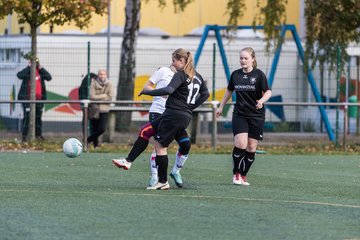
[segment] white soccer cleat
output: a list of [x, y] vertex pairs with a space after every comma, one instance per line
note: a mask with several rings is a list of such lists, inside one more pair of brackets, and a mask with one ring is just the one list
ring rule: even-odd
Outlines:
[[238, 173], [237, 173], [233, 175], [233, 184], [235, 185], [239, 185], [248, 186], [251, 185], [247, 182], [246, 177], [247, 176], [242, 176]]
[[161, 183], [159, 182], [153, 186], [151, 186], [147, 187], [147, 190], [167, 190], [171, 187], [170, 186], [168, 182], [164, 183]]
[[242, 183], [241, 175], [238, 173], [237, 173], [233, 175], [233, 184], [236, 185], [241, 185]]
[[149, 181], [148, 186], [151, 187], [155, 186], [158, 182], [158, 178], [156, 177], [150, 177]]
[[123, 168], [125, 170], [129, 170], [132, 164], [133, 163], [129, 162], [125, 159], [113, 159], [112, 161], [115, 166], [121, 168]]
[[246, 177], [247, 176], [241, 176], [242, 184], [243, 185], [245, 186], [249, 186], [251, 184], [247, 182]]

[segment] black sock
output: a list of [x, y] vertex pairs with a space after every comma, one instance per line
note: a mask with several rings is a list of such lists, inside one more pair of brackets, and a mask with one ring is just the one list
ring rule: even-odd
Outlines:
[[140, 137], [138, 137], [129, 153], [127, 158], [125, 159], [130, 162], [136, 161], [135, 160], [147, 147], [149, 142], [146, 140]]
[[239, 173], [240, 171], [241, 164], [243, 159], [245, 155], [245, 149], [240, 149], [236, 147], [234, 147], [233, 150], [233, 155], [232, 153], [233, 161], [233, 174]]
[[246, 176], [252, 164], [255, 160], [255, 152], [247, 152], [246, 150], [245, 154], [244, 163], [245, 163], [245, 167], [243, 173], [241, 173], [242, 176]]
[[168, 160], [168, 156], [166, 155], [157, 155], [155, 160], [158, 168], [158, 172], [159, 182], [162, 183], [166, 183], [167, 181], [167, 176]]

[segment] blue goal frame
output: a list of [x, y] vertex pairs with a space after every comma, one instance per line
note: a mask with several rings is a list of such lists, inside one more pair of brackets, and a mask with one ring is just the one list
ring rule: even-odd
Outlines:
[[[205, 25], [204, 31], [201, 38], [199, 45], [195, 54], [195, 66], [197, 65], [204, 45], [210, 31], [214, 31], [217, 42], [219, 49], [225, 73], [228, 82], [230, 79], [230, 72], [228, 63], [220, 32], [222, 30], [226, 30], [228, 26], [209, 25]], [[280, 35], [284, 40], [286, 31], [290, 31], [296, 44], [297, 48], [300, 58], [305, 66], [305, 60], [304, 51], [298, 34], [295, 25], [282, 25]], [[280, 42], [275, 52], [270, 73], [268, 79], [268, 83], [271, 88], [273, 83], [281, 51], [283, 42]], [[314, 79], [313, 74], [311, 68], [307, 66], [307, 78], [311, 87], [313, 93], [317, 102], [319, 103], [323, 102], [320, 94]], [[320, 113], [328, 134], [328, 136], [331, 141], [335, 141], [335, 137], [325, 110], [324, 106], [318, 106]], [[237, 29], [252, 29], [263, 30], [265, 26], [238, 26]]]

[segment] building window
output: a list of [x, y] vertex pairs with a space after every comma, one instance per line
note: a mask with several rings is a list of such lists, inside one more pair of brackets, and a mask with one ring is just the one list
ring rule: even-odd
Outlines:
[[21, 55], [20, 53], [20, 49], [0, 49], [0, 62], [3, 63], [20, 63], [20, 59]]

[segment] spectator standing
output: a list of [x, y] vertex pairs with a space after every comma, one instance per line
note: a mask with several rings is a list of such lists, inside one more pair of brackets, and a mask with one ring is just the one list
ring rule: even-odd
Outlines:
[[[43, 67], [41, 66], [38, 58], [36, 58], [36, 83], [35, 92], [36, 100], [47, 100], [46, 94], [46, 90], [45, 81], [49, 81], [53, 78], [48, 71]], [[30, 100], [30, 81], [31, 63], [29, 63], [28, 66], [23, 69], [17, 73], [17, 76], [22, 82], [18, 95], [18, 100]], [[44, 103], [36, 103], [35, 122], [35, 135], [37, 139], [44, 140], [42, 132], [42, 118]], [[22, 136], [22, 141], [26, 141], [29, 129], [30, 109], [30, 103], [22, 103], [23, 111]]]
[[[92, 103], [90, 108], [94, 109], [90, 117], [91, 125], [91, 133], [87, 140], [88, 144], [92, 142], [95, 150], [99, 145], [98, 137], [104, 133], [108, 122], [110, 105], [109, 103]], [[107, 77], [107, 73], [105, 69], [98, 70], [98, 76], [91, 79], [90, 92], [90, 100], [107, 101], [111, 101], [114, 96], [114, 90], [112, 84]]]

